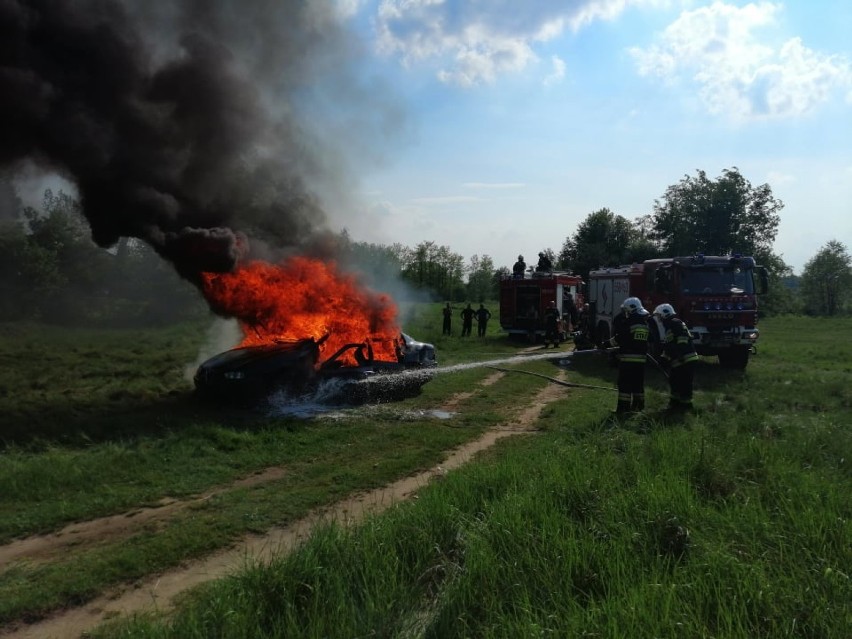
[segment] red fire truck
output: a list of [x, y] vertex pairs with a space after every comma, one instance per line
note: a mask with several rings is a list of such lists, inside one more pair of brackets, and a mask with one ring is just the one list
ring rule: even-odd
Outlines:
[[[757, 295], [767, 292], [768, 284], [766, 268], [756, 265], [754, 258], [739, 255], [709, 256], [700, 255], [695, 256], [652, 259], [639, 264], [595, 270], [589, 275], [588, 298], [590, 309], [590, 328], [594, 342], [602, 346], [612, 336], [612, 320], [626, 297], [637, 296], [649, 312], [662, 303], [670, 303], [692, 332], [698, 354], [717, 355], [722, 366], [744, 370], [759, 335], [758, 328]], [[652, 322], [652, 336], [661, 334], [660, 324]], [[652, 344], [652, 350], [659, 347], [658, 337]]]
[[576, 321], [577, 313], [584, 303], [582, 291], [583, 282], [581, 277], [567, 272], [544, 272], [536, 271], [520, 277], [506, 276], [500, 281], [500, 322], [502, 329], [512, 336], [521, 336], [533, 341], [543, 338], [545, 331], [543, 316], [549, 302], [555, 301], [562, 317], [559, 323], [558, 330], [561, 341], [565, 341], [572, 329], [571, 320]]

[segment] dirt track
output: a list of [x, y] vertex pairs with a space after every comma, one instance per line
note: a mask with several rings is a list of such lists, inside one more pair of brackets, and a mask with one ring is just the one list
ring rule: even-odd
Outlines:
[[[368, 514], [378, 513], [407, 498], [437, 477], [468, 462], [472, 457], [507, 436], [529, 433], [544, 406], [564, 395], [565, 388], [555, 385], [547, 385], [511, 419], [487, 432], [477, 440], [450, 451], [444, 461], [435, 467], [373, 491], [356, 495], [313, 513], [285, 527], [275, 528], [262, 535], [247, 536], [230, 548], [142, 582], [106, 593], [82, 606], [65, 610], [37, 623], [5, 629], [0, 636], [6, 638], [56, 639], [78, 637], [107, 619], [148, 609], [167, 609], [175, 596], [203, 582], [221, 577], [240, 568], [247, 560], [262, 561], [293, 548], [320, 523], [334, 521], [350, 524], [359, 522]], [[287, 473], [283, 468], [271, 468], [230, 485], [213, 490], [192, 500], [168, 501], [156, 506], [87, 522], [73, 524], [52, 535], [32, 537], [0, 547], [0, 564], [25, 557], [28, 561], [39, 561], [80, 546], [120, 537], [141, 521], [157, 521], [168, 517], [177, 511], [235, 487], [255, 485], [280, 478]], [[455, 394], [442, 406], [442, 410], [451, 410], [475, 392]], [[505, 374], [497, 372], [482, 381], [480, 387], [492, 384]]]

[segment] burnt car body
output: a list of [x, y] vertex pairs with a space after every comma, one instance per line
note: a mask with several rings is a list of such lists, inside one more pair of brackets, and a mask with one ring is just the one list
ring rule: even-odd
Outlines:
[[[315, 340], [279, 341], [268, 344], [235, 348], [212, 357], [200, 365], [194, 377], [195, 389], [206, 398], [230, 401], [252, 402], [260, 400], [280, 390], [291, 396], [320, 395], [325, 402], [343, 404], [400, 399], [418, 393], [423, 384], [432, 378], [430, 370], [438, 365], [434, 345], [415, 340], [403, 332], [397, 342], [397, 361], [375, 361], [369, 342], [346, 344], [319, 365], [320, 347], [325, 339]], [[346, 364], [354, 358], [356, 365]]]

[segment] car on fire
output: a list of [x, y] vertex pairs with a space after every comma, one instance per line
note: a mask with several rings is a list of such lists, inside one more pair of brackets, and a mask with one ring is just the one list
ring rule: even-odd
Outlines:
[[297, 397], [308, 395], [318, 395], [325, 403], [354, 404], [375, 401], [389, 401], [415, 395], [430, 378], [437, 363], [435, 346], [419, 341], [402, 332], [396, 342], [396, 361], [382, 361], [374, 358], [370, 341], [346, 344], [320, 363], [321, 346], [329, 336], [290, 341], [278, 340], [268, 344], [239, 347], [218, 354], [201, 364], [194, 377], [196, 391], [206, 398], [246, 402], [258, 401], [278, 391]]

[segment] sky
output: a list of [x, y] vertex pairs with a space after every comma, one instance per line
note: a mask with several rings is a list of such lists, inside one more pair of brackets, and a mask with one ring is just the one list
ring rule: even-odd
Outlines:
[[667, 188], [703, 169], [712, 180], [734, 166], [753, 186], [768, 184], [784, 205], [774, 249], [796, 273], [831, 239], [852, 247], [852, 29], [852, 3], [847, 0], [790, 0], [779, 2], [644, 0], [337, 0], [337, 10], [362, 43], [360, 74], [392, 95], [400, 110], [379, 157], [365, 158], [348, 203], [329, 207], [333, 226], [345, 227], [355, 240], [412, 246], [430, 240], [466, 257], [489, 255], [497, 266], [511, 266], [519, 253], [532, 263], [541, 249], [558, 250], [590, 213], [605, 207], [630, 220], [650, 213]]

